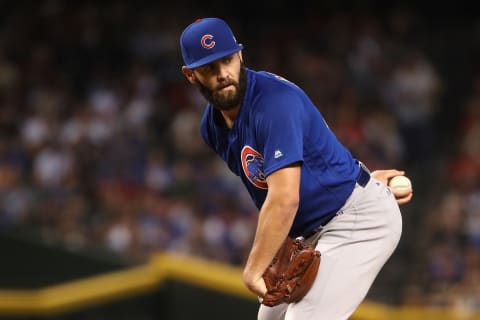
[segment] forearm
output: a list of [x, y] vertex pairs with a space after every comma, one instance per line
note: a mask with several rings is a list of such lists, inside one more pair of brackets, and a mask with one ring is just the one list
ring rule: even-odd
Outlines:
[[296, 163], [276, 171], [267, 177], [268, 190], [266, 198], [260, 210], [255, 237], [252, 246], [247, 262], [244, 269], [243, 278], [245, 285], [253, 292], [262, 297], [266, 292], [266, 287], [262, 277], [264, 272], [288, 235], [299, 206], [299, 198], [301, 169], [300, 164]]
[[244, 271], [244, 277], [246, 284], [250, 280], [260, 278], [285, 240], [292, 225], [298, 206], [296, 199], [272, 199], [267, 196], [266, 200], [260, 211], [255, 237]]

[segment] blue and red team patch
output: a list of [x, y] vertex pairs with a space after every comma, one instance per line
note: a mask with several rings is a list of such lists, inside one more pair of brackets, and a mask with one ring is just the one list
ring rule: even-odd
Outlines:
[[266, 182], [265, 176], [263, 172], [264, 158], [258, 151], [247, 145], [243, 147], [241, 154], [241, 158], [242, 168], [245, 175], [252, 184], [259, 188], [264, 189], [268, 189], [268, 186]]

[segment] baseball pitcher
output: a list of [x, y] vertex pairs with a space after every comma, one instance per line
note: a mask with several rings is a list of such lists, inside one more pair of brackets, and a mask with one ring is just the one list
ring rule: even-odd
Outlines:
[[[398, 204], [409, 202], [412, 196], [412, 188], [394, 192], [387, 185], [388, 179], [405, 173], [395, 170], [382, 170], [372, 173], [341, 144], [327, 125], [321, 113], [301, 88], [281, 77], [268, 72], [251, 70], [245, 66], [242, 54], [243, 46], [238, 43], [226, 22], [216, 17], [197, 20], [185, 28], [180, 38], [180, 45], [184, 63], [182, 70], [188, 81], [199, 89], [208, 102], [201, 123], [201, 134], [205, 142], [225, 161], [232, 172], [239, 176], [259, 210], [258, 221], [254, 240], [244, 268], [243, 279], [247, 288], [260, 297], [260, 301], [269, 301], [260, 305], [258, 318], [264, 320], [347, 319], [363, 300], [377, 275], [398, 244], [402, 229], [402, 220]], [[269, 275], [268, 269], [280, 261], [288, 266], [276, 278]], [[302, 274], [307, 274], [308, 289], [300, 295], [295, 294], [295, 288], [303, 286]], [[301, 243], [293, 249], [285, 248], [286, 243]], [[305, 254], [305, 241], [312, 247]]]

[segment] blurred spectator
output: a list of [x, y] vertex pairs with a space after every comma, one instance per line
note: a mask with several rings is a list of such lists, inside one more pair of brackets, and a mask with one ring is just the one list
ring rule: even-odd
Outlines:
[[411, 165], [414, 161], [417, 165], [422, 165], [422, 168], [427, 168], [431, 159], [432, 147], [434, 144], [434, 131], [433, 123], [438, 101], [438, 96], [440, 88], [440, 82], [437, 74], [433, 66], [426, 58], [423, 53], [415, 50], [406, 53], [399, 63], [397, 64], [392, 72], [390, 88], [388, 88], [388, 94], [389, 104], [399, 123], [399, 128], [408, 149], [406, 153], [407, 157], [406, 162]]

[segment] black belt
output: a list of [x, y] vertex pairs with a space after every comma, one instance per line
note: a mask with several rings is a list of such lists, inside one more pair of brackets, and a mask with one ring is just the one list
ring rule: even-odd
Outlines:
[[356, 180], [356, 181], [360, 186], [365, 187], [368, 183], [370, 179], [370, 172], [366, 166], [362, 163], [361, 162], [359, 163], [360, 169], [359, 173]]

